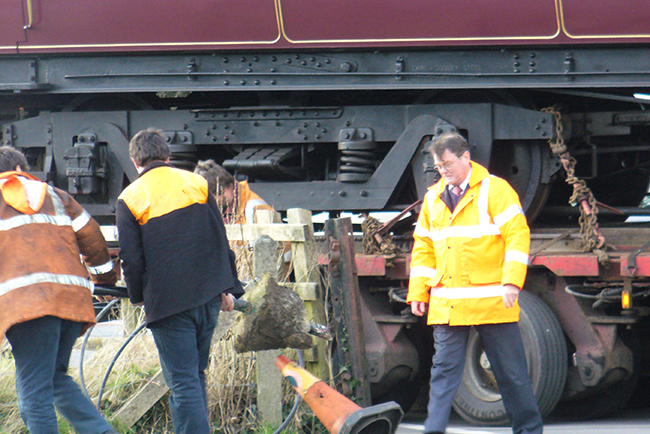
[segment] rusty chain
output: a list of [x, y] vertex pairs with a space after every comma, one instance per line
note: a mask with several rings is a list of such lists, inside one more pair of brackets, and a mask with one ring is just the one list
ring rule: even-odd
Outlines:
[[600, 264], [608, 264], [609, 258], [605, 252], [606, 244], [605, 239], [600, 231], [597, 220], [598, 209], [597, 202], [591, 191], [587, 186], [585, 181], [575, 176], [575, 168], [576, 162], [575, 158], [571, 156], [564, 142], [562, 119], [559, 110], [553, 107], [541, 109], [543, 111], [553, 115], [555, 126], [555, 135], [549, 142], [552, 152], [559, 157], [567, 176], [566, 183], [573, 186], [573, 193], [568, 202], [573, 206], [579, 206], [580, 212], [579, 222], [580, 226], [580, 234], [583, 241], [583, 251], [593, 251], [598, 257]]
[[393, 242], [391, 234], [378, 235], [377, 230], [382, 224], [375, 218], [367, 215], [362, 223], [363, 240], [362, 238], [364, 254], [370, 255], [375, 254], [380, 254], [385, 256], [394, 257], [398, 254], [398, 249]]

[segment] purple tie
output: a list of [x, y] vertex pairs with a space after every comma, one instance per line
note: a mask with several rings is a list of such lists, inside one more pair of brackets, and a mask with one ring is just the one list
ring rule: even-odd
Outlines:
[[454, 186], [451, 191], [453, 192], [450, 196], [451, 203], [449, 209], [453, 212], [460, 199], [460, 195], [462, 191], [460, 187], [459, 186]]

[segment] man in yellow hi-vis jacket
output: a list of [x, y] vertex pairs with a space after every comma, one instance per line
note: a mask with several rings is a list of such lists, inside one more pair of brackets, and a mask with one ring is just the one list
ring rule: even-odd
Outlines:
[[480, 335], [515, 433], [543, 433], [542, 421], [529, 380], [523, 345], [517, 322], [519, 317], [518, 293], [523, 286], [527, 270], [530, 232], [517, 194], [505, 180], [490, 175], [485, 167], [471, 161], [468, 142], [458, 133], [446, 133], [435, 140], [430, 147], [437, 169], [443, 177], [426, 193], [414, 235], [408, 301], [415, 316], [424, 316], [428, 309], [427, 323], [434, 326], [435, 352], [431, 374], [428, 416], [425, 422], [425, 433], [443, 433], [448, 423], [452, 402], [461, 381], [470, 327], [474, 326]]

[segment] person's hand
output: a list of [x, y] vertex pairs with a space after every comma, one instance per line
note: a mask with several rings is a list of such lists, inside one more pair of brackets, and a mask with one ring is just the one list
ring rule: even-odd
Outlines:
[[234, 301], [235, 299], [233, 295], [231, 294], [222, 293], [221, 296], [221, 311], [229, 312], [234, 310]]
[[423, 316], [426, 311], [427, 307], [427, 303], [419, 301], [413, 301], [415, 302], [411, 302], [411, 310], [414, 315], [419, 316]]
[[514, 306], [515, 302], [516, 302], [520, 291], [518, 287], [514, 285], [510, 284], [506, 284], [504, 287], [503, 302], [506, 308], [510, 308]]
[[107, 295], [105, 296], [100, 296], [94, 295], [94, 298], [101, 302], [107, 303], [112, 301], [116, 299], [117, 297]]

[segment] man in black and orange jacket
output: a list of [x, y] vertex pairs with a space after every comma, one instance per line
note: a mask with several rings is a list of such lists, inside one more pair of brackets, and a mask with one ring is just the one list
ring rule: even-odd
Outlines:
[[211, 340], [219, 310], [229, 311], [233, 309], [235, 296], [243, 295], [243, 290], [237, 277], [234, 253], [230, 250], [222, 218], [213, 195], [209, 194], [207, 181], [203, 177], [168, 165], [169, 149], [162, 134], [156, 130], [150, 129], [137, 133], [130, 142], [130, 156], [140, 174], [138, 178], [122, 192], [117, 201], [117, 222], [122, 264], [131, 302], [137, 305], [144, 305], [147, 323], [156, 343], [166, 383], [171, 388], [170, 407], [176, 433], [206, 434], [211, 432], [208, 421], [204, 371], [207, 367]]

